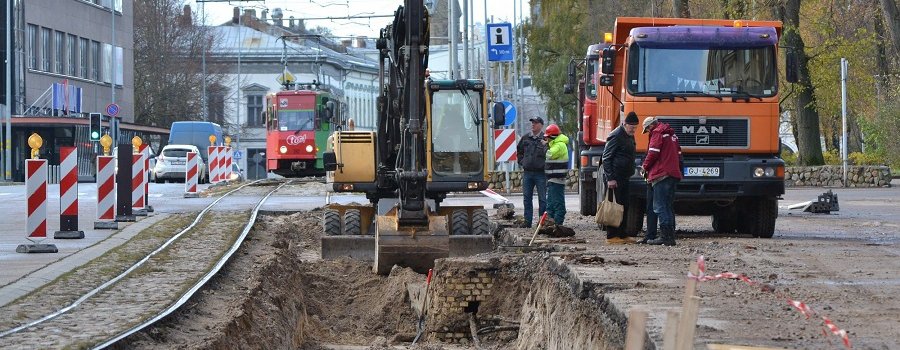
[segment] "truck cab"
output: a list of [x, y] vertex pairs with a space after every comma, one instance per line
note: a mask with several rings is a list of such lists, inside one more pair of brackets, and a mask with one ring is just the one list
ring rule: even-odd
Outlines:
[[[714, 230], [721, 233], [739, 232], [758, 237], [772, 237], [777, 216], [777, 200], [784, 192], [784, 163], [779, 157], [779, 132], [778, 37], [781, 32], [781, 23], [772, 21], [741, 21], [659, 18], [618, 18], [614, 34], [614, 44], [601, 53], [601, 73], [597, 82], [610, 88], [600, 90], [597, 105], [597, 123], [584, 123], [584, 128], [596, 128], [598, 138], [607, 136], [629, 112], [635, 112], [641, 121], [652, 116], [671, 126], [679, 139], [684, 155], [683, 178], [676, 188], [675, 213], [685, 215], [711, 215]], [[641, 229], [646, 197], [646, 182], [636, 173], [629, 183], [631, 195], [625, 221], [626, 231], [635, 234]], [[637, 147], [636, 168], [640, 166], [647, 151], [649, 136], [638, 132], [635, 136]], [[597, 181], [598, 198], [602, 198], [606, 191], [602, 181]], [[599, 171], [593, 174], [595, 178], [603, 178]]]

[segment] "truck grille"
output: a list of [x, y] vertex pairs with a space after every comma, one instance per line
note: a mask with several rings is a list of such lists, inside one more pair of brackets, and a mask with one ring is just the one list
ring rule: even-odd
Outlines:
[[689, 118], [677, 117], [660, 117], [659, 120], [670, 125], [678, 136], [680, 145], [684, 148], [749, 148], [749, 119], [745, 118], [706, 118], [706, 123], [700, 123], [700, 118], [693, 117]]

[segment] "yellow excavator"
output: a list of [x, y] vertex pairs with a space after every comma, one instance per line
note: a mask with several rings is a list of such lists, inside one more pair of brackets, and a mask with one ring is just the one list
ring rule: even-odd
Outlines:
[[374, 261], [373, 270], [380, 275], [388, 274], [394, 265], [406, 266], [423, 273], [433, 266], [435, 259], [453, 256], [465, 256], [493, 250], [493, 242], [487, 210], [480, 206], [445, 206], [441, 204], [449, 192], [478, 192], [488, 187], [490, 130], [503, 122], [491, 123], [488, 117], [488, 92], [482, 80], [433, 80], [428, 75], [429, 16], [421, 0], [407, 0], [397, 10], [392, 24], [382, 29], [376, 46], [379, 51], [379, 96], [377, 100], [377, 127], [375, 131], [337, 131], [332, 135], [330, 149], [323, 155], [327, 182], [334, 192], [364, 192], [369, 202], [365, 205], [328, 205], [323, 215], [322, 259], [345, 257]]

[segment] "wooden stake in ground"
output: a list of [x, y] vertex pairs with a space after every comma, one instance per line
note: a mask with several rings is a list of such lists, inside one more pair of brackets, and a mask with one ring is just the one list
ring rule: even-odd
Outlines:
[[[683, 304], [682, 314], [677, 327], [676, 350], [689, 350], [693, 348], [693, 343], [697, 320], [698, 318], [700, 298], [695, 295], [698, 282], [696, 278], [689, 278], [686, 283]], [[691, 263], [690, 270], [691, 276], [699, 276], [699, 263], [695, 261]]]
[[676, 310], [668, 310], [667, 313], [665, 326], [663, 336], [663, 350], [676, 350], [676, 344], [678, 328], [678, 324], [681, 315], [680, 311]]
[[647, 311], [639, 309], [633, 309], [629, 312], [625, 343], [625, 350], [642, 350], [644, 347], [646, 328]]

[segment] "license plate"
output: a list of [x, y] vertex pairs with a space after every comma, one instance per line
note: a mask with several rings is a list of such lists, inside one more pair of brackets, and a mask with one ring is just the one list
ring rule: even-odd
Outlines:
[[689, 177], [716, 177], [720, 176], [720, 167], [687, 167], [684, 171], [684, 176]]
[[183, 161], [172, 161], [171, 164], [174, 165], [183, 165], [186, 163]]

